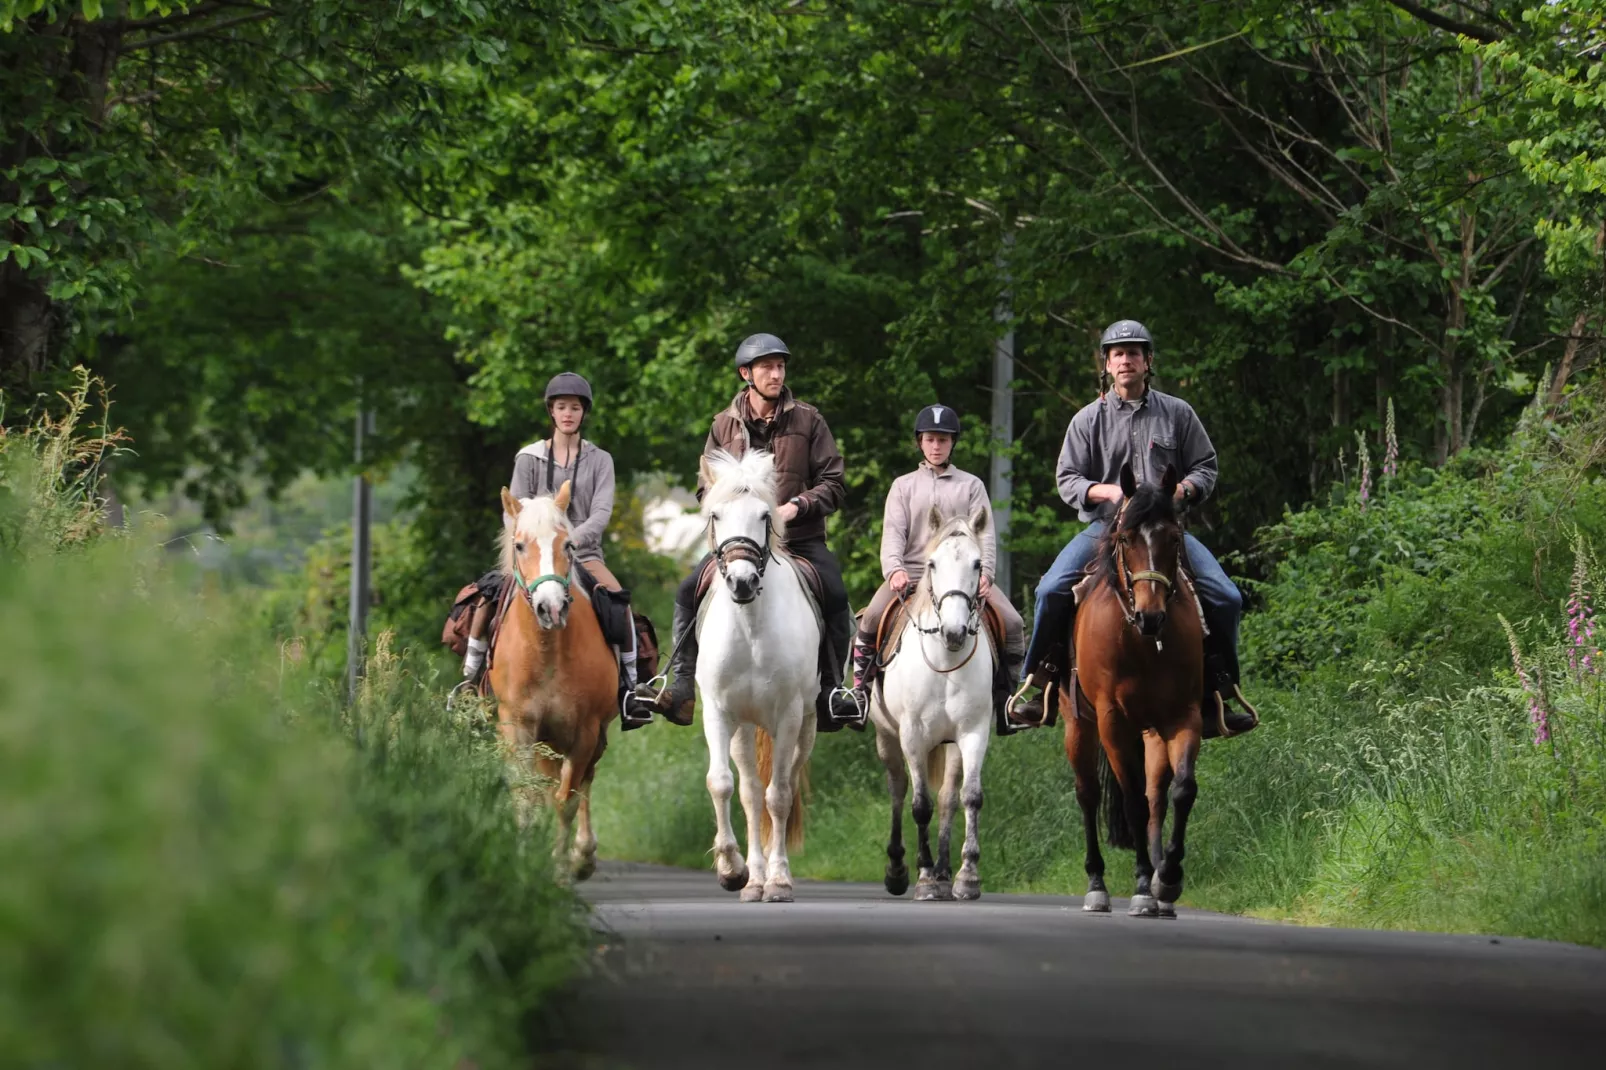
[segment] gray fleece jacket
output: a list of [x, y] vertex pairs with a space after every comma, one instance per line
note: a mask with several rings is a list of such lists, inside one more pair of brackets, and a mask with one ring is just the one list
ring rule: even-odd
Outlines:
[[[573, 466], [553, 465], [550, 486], [547, 477], [548, 442], [542, 440], [524, 447], [517, 455], [509, 489], [514, 498], [524, 499], [555, 494], [566, 480], [572, 483], [570, 503], [566, 514], [573, 525], [570, 536], [578, 560], [603, 560], [602, 538], [611, 517], [615, 501], [615, 470], [611, 455], [590, 441], [583, 441], [578, 460]], [[510, 524], [512, 519], [504, 514], [504, 524]]]

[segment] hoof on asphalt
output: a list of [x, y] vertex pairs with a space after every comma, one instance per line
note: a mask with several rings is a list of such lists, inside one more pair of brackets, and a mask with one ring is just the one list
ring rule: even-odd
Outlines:
[[748, 872], [745, 867], [739, 871], [730, 874], [720, 875], [719, 880], [720, 886], [727, 891], [733, 892], [742, 890], [748, 884]]
[[900, 896], [906, 893], [910, 884], [909, 874], [907, 867], [901, 866], [894, 870], [889, 868], [885, 876], [884, 882], [887, 891], [894, 896]]
[[1159, 916], [1158, 901], [1152, 896], [1135, 895], [1131, 898], [1128, 914], [1133, 917], [1147, 917], [1151, 918]]
[[1153, 891], [1156, 898], [1162, 902], [1168, 902], [1174, 904], [1181, 896], [1183, 889], [1181, 883], [1175, 884], [1170, 884], [1157, 880], [1154, 885]]
[[1177, 916], [1174, 902], [1170, 902], [1160, 901], [1158, 905], [1158, 917], [1168, 919], [1175, 920]]
[[753, 883], [755, 884], [749, 884], [742, 888], [740, 892], [740, 902], [758, 902], [764, 899], [764, 885]]
[[948, 882], [932, 881], [923, 881], [917, 884], [914, 899], [918, 901], [951, 901], [954, 897], [952, 887]]
[[979, 879], [960, 878], [954, 882], [952, 888], [955, 899], [969, 901], [978, 900], [981, 896], [981, 887]]
[[788, 903], [793, 901], [793, 890], [791, 884], [771, 883], [763, 887], [762, 900], [767, 903]]
[[1082, 908], [1085, 912], [1106, 913], [1111, 912], [1110, 896], [1106, 890], [1092, 890], [1085, 894]]

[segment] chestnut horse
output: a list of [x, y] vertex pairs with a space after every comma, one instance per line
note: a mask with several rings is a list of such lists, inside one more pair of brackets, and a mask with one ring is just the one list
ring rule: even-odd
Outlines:
[[497, 635], [490, 677], [497, 703], [500, 737], [515, 755], [529, 753], [534, 768], [555, 784], [549, 795], [560, 820], [555, 852], [560, 857], [568, 846], [577, 810], [580, 820], [569, 860], [573, 879], [584, 880], [595, 871], [596, 841], [590, 818], [589, 791], [596, 767], [606, 747], [606, 726], [617, 714], [617, 662], [588, 597], [574, 598], [579, 564], [571, 558], [566, 513], [572, 487], [565, 481], [555, 496], [517, 500], [503, 487], [501, 504], [514, 523], [502, 534], [502, 567], [516, 590]]
[[[1061, 708], [1077, 710], [1066, 722], [1065, 750], [1075, 773], [1075, 792], [1083, 813], [1089, 883], [1083, 910], [1107, 912], [1110, 908], [1097, 829], [1100, 789], [1099, 743], [1109, 766], [1103, 772], [1110, 846], [1132, 848], [1136, 854], [1136, 887], [1129, 915], [1175, 918], [1175, 902], [1182, 893], [1185, 832], [1196, 795], [1195, 765], [1202, 735], [1203, 621], [1191, 582], [1181, 567], [1185, 559], [1183, 533], [1173, 496], [1179, 481], [1175, 469], [1167, 465], [1161, 485], [1137, 485], [1129, 464], [1119, 474], [1124, 501], [1100, 544], [1094, 567], [1095, 580], [1076, 615], [1073, 643], [1075, 674], [1062, 699]], [[1170, 842], [1161, 843], [1168, 802], [1175, 809]], [[1146, 842], [1138, 843], [1134, 832], [1146, 828]]]

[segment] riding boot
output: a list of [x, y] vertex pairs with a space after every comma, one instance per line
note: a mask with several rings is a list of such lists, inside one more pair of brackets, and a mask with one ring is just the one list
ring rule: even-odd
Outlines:
[[676, 602], [672, 628], [674, 640], [669, 667], [672, 683], [661, 691], [654, 688], [652, 680], [637, 689], [636, 697], [673, 724], [689, 727], [693, 722], [695, 706], [695, 675], [698, 651], [694, 611]]
[[650, 724], [656, 710], [654, 704], [638, 695], [631, 684], [631, 675], [621, 659], [618, 701], [620, 705], [620, 723], [621, 731], [627, 732]]
[[861, 729], [867, 719], [871, 692], [877, 670], [877, 657], [874, 638], [867, 639], [861, 635], [854, 638], [852, 652], [853, 687], [837, 688], [831, 695], [830, 718], [835, 723], [823, 730], [835, 731], [844, 724]]
[[829, 620], [822, 640], [820, 659], [820, 689], [816, 704], [817, 731], [833, 732], [847, 726], [863, 731], [868, 706], [861, 702], [855, 689], [841, 687], [843, 669], [855, 630], [855, 622], [850, 610], [844, 609]]
[[1044, 597], [1043, 611], [1036, 622], [1027, 659], [1027, 685], [1042, 688], [1037, 695], [1027, 700], [1013, 699], [1007, 704], [1003, 722], [1012, 730], [1044, 726], [1052, 722], [1047, 720], [1049, 692], [1058, 684], [1063, 668], [1058, 664], [1065, 658], [1073, 631], [1076, 608], [1074, 595], [1051, 593]]
[[[1215, 632], [1206, 638], [1205, 683], [1201, 710], [1203, 719], [1203, 738], [1230, 738], [1253, 730], [1259, 723], [1258, 713], [1243, 695], [1239, 685], [1235, 651], [1223, 650]], [[1242, 706], [1241, 711], [1233, 703]]]
[[1024, 655], [1010, 655], [1006, 653], [1001, 659], [993, 678], [993, 699], [996, 732], [1001, 737], [1009, 736], [1023, 729], [1011, 722], [1008, 713], [1008, 704], [1019, 683]]

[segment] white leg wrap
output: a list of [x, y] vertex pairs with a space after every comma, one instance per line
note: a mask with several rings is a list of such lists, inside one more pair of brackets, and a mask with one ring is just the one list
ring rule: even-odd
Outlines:
[[485, 640], [470, 638], [468, 642], [468, 648], [463, 669], [463, 676], [471, 676], [479, 671], [484, 664], [489, 645]]

